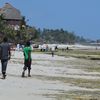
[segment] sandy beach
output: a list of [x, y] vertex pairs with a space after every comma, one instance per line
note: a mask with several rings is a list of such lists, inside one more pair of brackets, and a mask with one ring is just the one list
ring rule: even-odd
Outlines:
[[[90, 63], [89, 62], [85, 60], [81, 61], [80, 59], [70, 57], [66, 58], [65, 57], [57, 56], [52, 57], [51, 55], [43, 54], [37, 54], [33, 52], [32, 55], [32, 68], [31, 73], [32, 77], [27, 77], [27, 71], [26, 73], [26, 77], [24, 78], [21, 77], [22, 70], [23, 66], [23, 53], [20, 51], [12, 51], [12, 57], [10, 61], [8, 63], [7, 74], [7, 78], [4, 80], [1, 79], [0, 82], [0, 100], [81, 100], [79, 99], [75, 99], [75, 98], [80, 96], [82, 95], [83, 98], [87, 96], [89, 98], [90, 98], [95, 95], [96, 91], [99, 94], [95, 96], [98, 98], [99, 98], [100, 86], [99, 88], [95, 87], [92, 88], [91, 85], [87, 87], [87, 83], [85, 88], [84, 82], [83, 85], [81, 85], [75, 84], [76, 80], [88, 80], [89, 82], [92, 81], [100, 80], [100, 73], [98, 72], [93, 72], [85, 70], [86, 65], [87, 63], [90, 67], [94, 62]], [[79, 93], [83, 91], [85, 92], [83, 94], [77, 94], [77, 90]], [[75, 97], [71, 94], [75, 93]], [[75, 62], [79, 62], [80, 60], [80, 64]], [[88, 95], [87, 92], [90, 92]], [[70, 98], [69, 95], [72, 95]], [[96, 64], [100, 64], [98, 63], [96, 62]], [[82, 99], [82, 100], [86, 100], [85, 99]], [[90, 99], [86, 99], [87, 100], [89, 100]]]

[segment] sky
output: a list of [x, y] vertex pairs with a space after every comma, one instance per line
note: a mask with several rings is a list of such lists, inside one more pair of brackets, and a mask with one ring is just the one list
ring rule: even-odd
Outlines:
[[0, 0], [0, 8], [2, 8], [3, 7], [5, 3], [9, 3], [15, 7], [15, 8], [19, 9], [22, 15], [26, 17], [27, 24], [33, 26], [34, 26], [37, 28], [41, 28], [41, 29], [45, 28], [54, 29], [59, 29], [64, 28], [62, 29], [66, 30], [70, 32], [74, 32], [74, 33], [79, 36], [83, 36], [85, 38], [91, 39], [93, 40], [100, 39], [100, 0]]

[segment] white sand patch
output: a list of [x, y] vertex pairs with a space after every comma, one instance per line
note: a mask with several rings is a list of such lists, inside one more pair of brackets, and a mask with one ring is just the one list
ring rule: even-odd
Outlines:
[[[59, 66], [58, 68], [59, 62], [56, 66], [53, 62], [63, 61], [74, 60], [78, 60], [75, 58], [71, 58], [73, 57], [68, 58], [57, 56], [52, 57], [51, 55], [43, 54], [36, 54], [32, 53], [33, 62], [32, 64], [32, 68], [31, 72], [32, 76], [30, 79], [29, 77], [23, 78], [21, 76], [22, 70], [24, 65], [23, 64], [23, 54], [22, 52], [14, 51], [13, 54], [12, 59], [8, 62], [7, 75], [7, 79], [3, 80], [0, 81], [0, 100], [55, 100], [55, 99], [51, 97], [48, 98], [43, 95], [48, 94], [61, 94], [65, 91], [71, 91], [78, 90], [87, 91], [91, 91], [96, 92], [94, 91], [99, 91], [100, 89], [95, 89], [79, 87], [71, 84], [65, 83], [61, 81], [57, 80], [50, 80], [45, 78], [51, 77], [50, 78], [54, 77], [65, 78], [72, 78], [89, 79], [100, 79], [99, 75], [100, 75], [99, 73], [95, 72], [85, 72], [84, 70], [72, 68], [72, 67], [70, 68], [71, 65], [67, 65]], [[26, 71], [26, 75], [27, 77], [27, 73]]]

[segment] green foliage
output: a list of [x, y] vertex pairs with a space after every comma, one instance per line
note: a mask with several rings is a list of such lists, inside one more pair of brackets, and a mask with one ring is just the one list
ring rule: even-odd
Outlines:
[[25, 16], [23, 16], [22, 19], [20, 26], [20, 30], [21, 29], [25, 28], [26, 25]]
[[[21, 22], [21, 25], [19, 30], [15, 30], [13, 29], [15, 28], [10, 25], [6, 24], [6, 19], [5, 21], [3, 15], [0, 15], [0, 36], [1, 40], [0, 38], [1, 41], [3, 36], [7, 36], [9, 41], [12, 42], [18, 43], [22, 42], [20, 43], [24, 42], [23, 43], [28, 40], [32, 40], [39, 37], [37, 30], [33, 27], [27, 26], [26, 25], [25, 18], [24, 16]], [[4, 34], [1, 34], [2, 33]]]
[[21, 22], [19, 30], [14, 30], [14, 29], [11, 25], [7, 25], [6, 22], [6, 20], [4, 20], [4, 16], [2, 15], [0, 15], [0, 32], [5, 33], [2, 35], [6, 35], [9, 39], [9, 41], [18, 43], [20, 42], [24, 42], [28, 40], [35, 41], [40, 41], [48, 43], [68, 43], [72, 44], [76, 42], [85, 42], [86, 40], [82, 37], [77, 36], [73, 33], [75, 32], [69, 32], [62, 29], [46, 29], [44, 28], [43, 30], [39, 29], [37, 29], [34, 27], [33, 27], [26, 25], [25, 17], [23, 17]]
[[49, 30], [51, 29], [43, 29], [42, 36], [42, 37], [46, 42], [53, 43], [75, 43], [76, 41], [77, 36], [72, 32], [65, 31], [62, 29], [51, 30], [53, 29]]
[[3, 21], [4, 17], [1, 13], [0, 18], [0, 32], [2, 32], [4, 30], [5, 26], [5, 21], [4, 19]]

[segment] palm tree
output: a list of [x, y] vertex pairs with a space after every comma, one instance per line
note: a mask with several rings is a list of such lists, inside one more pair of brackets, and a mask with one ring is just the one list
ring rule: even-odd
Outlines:
[[1, 13], [0, 18], [0, 31], [2, 32], [5, 28], [5, 22], [4, 17]]

